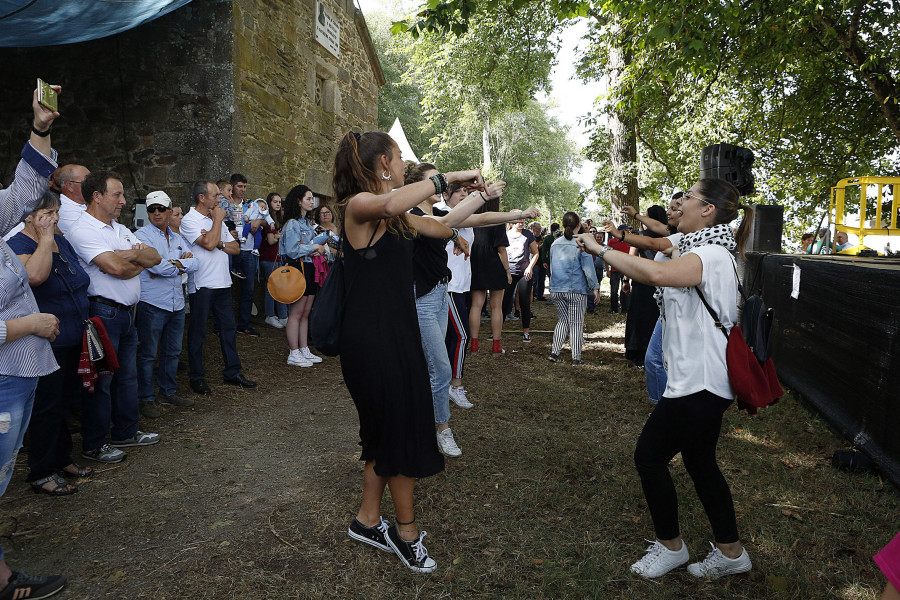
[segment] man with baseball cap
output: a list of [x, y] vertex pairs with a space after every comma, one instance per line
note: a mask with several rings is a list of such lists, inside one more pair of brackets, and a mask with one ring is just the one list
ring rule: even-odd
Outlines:
[[[149, 223], [136, 232], [137, 238], [147, 246], [155, 249], [162, 258], [161, 263], [140, 273], [141, 291], [136, 320], [139, 342], [137, 354], [138, 396], [141, 416], [154, 419], [161, 415], [159, 403], [185, 407], [194, 405], [194, 400], [176, 395], [176, 377], [185, 321], [185, 304], [182, 286], [182, 274], [195, 272], [198, 267], [197, 259], [193, 258], [190, 246], [181, 236], [170, 228], [169, 223], [172, 213], [172, 201], [164, 191], [154, 191], [147, 195], [146, 202]], [[158, 350], [159, 365], [155, 376], [160, 393], [155, 396], [153, 369]]]

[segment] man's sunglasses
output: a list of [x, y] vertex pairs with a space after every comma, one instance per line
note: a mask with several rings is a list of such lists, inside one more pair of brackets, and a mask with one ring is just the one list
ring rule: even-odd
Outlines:
[[149, 215], [150, 214], [157, 212], [164, 212], [168, 210], [170, 208], [159, 205], [155, 205], [147, 207], [147, 211]]

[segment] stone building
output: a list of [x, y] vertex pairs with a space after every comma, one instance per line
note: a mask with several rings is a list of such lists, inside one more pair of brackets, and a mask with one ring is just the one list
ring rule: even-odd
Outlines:
[[[60, 153], [60, 163], [83, 163], [91, 169], [111, 168], [122, 174], [128, 199], [143, 198], [149, 191], [163, 189], [179, 202], [188, 200], [190, 184], [197, 179], [218, 179], [239, 171], [249, 178], [248, 197], [263, 197], [272, 190], [284, 194], [296, 183], [305, 183], [322, 196], [331, 195], [331, 166], [337, 142], [349, 129], [368, 130], [377, 126], [377, 90], [385, 81], [363, 16], [350, 0], [196, 0], [154, 21], [118, 35], [81, 43], [33, 48], [0, 48], [4, 93], [0, 103], [0, 182], [9, 183], [17, 156], [28, 133], [28, 96], [36, 77], [64, 86], [59, 105], [62, 115], [53, 128], [53, 145]], [[317, 5], [340, 27], [328, 50], [316, 40]], [[121, 218], [129, 223], [130, 213]]]

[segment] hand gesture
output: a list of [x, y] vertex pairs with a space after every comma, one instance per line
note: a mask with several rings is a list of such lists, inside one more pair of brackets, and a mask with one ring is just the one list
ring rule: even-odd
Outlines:
[[672, 259], [679, 258], [680, 254], [678, 247], [673, 245], [666, 249], [662, 251], [664, 255]]
[[[41, 131], [45, 131], [51, 126], [53, 121], [60, 116], [59, 112], [49, 110], [38, 102], [38, 91], [36, 87], [33, 93], [33, 99], [32, 106], [34, 114], [34, 124], [35, 128]], [[58, 96], [61, 92], [61, 86], [57, 85], [50, 85], [56, 92]]]
[[621, 208], [620, 212], [626, 215], [631, 218], [635, 217], [638, 211], [632, 206], [628, 205]]
[[465, 255], [466, 259], [470, 256], [469, 248], [469, 244], [462, 236], [458, 236], [454, 243], [454, 255]]
[[226, 212], [220, 205], [216, 204], [210, 211], [210, 217], [215, 221], [220, 221], [224, 220], [226, 216]]
[[55, 230], [55, 221], [52, 215], [45, 213], [36, 216], [33, 220], [33, 224], [39, 236], [39, 241], [52, 241]]
[[539, 210], [536, 207], [532, 206], [523, 211], [522, 216], [524, 218], [533, 220], [539, 218], [540, 214]]
[[59, 333], [59, 321], [57, 317], [52, 314], [46, 313], [34, 313], [27, 317], [31, 322], [31, 326], [32, 334], [46, 339], [53, 342]]
[[[235, 241], [240, 241], [240, 238], [238, 233], [236, 229], [234, 230], [229, 230], [229, 232]], [[223, 242], [225, 241], [224, 239]]]
[[616, 231], [618, 226], [612, 221], [608, 220], [604, 220], [601, 225], [601, 230], [607, 233], [612, 233]]
[[313, 244], [313, 250], [312, 255], [315, 256], [321, 256], [325, 254], [325, 247], [319, 244]]
[[581, 249], [592, 254], [597, 254], [603, 247], [594, 239], [593, 234], [587, 233], [576, 236], [576, 245]]
[[480, 169], [475, 169], [471, 170], [446, 173], [445, 177], [448, 183], [460, 183], [467, 187], [470, 190], [478, 190], [480, 191], [485, 189], [485, 183]]
[[493, 199], [501, 197], [507, 182], [501, 181], [496, 182], [486, 182], [484, 192], [487, 199]]
[[180, 259], [186, 259], [193, 258], [193, 256], [191, 252], [184, 252], [180, 257]]

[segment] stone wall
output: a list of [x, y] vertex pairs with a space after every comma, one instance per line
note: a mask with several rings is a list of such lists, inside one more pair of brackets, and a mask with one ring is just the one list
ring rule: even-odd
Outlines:
[[[270, 190], [284, 193], [295, 184], [304, 182], [321, 195], [330, 196], [332, 155], [341, 136], [351, 128], [369, 130], [377, 124], [377, 89], [384, 81], [361, 15], [350, 0], [327, 0], [341, 27], [341, 57], [337, 60], [315, 41], [313, 22], [316, 0], [198, 0], [157, 20], [117, 36], [77, 44], [38, 48], [0, 48], [0, 62], [3, 66], [4, 93], [0, 99], [0, 181], [7, 185], [28, 132], [29, 96], [37, 76], [65, 87], [59, 101], [62, 116], [54, 127], [53, 144], [60, 154], [60, 163], [82, 163], [91, 169], [112, 168], [122, 174], [128, 199], [143, 198], [150, 190], [163, 189], [179, 202], [187, 201], [191, 182], [201, 178], [218, 179], [238, 170], [249, 178], [248, 197], [265, 196]], [[130, 212], [123, 212], [122, 222], [130, 223]]]

